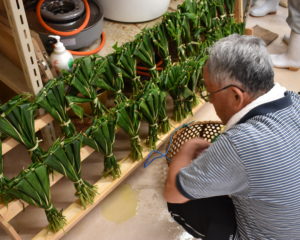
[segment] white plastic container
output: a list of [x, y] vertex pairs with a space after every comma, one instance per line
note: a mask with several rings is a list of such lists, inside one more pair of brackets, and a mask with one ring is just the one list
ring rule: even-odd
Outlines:
[[50, 61], [52, 66], [58, 74], [62, 71], [60, 70], [65, 70], [69, 71], [72, 69], [74, 58], [73, 60], [73, 55], [67, 50], [66, 49], [64, 45], [60, 40], [60, 36], [54, 35], [49, 35], [49, 37], [54, 38], [58, 41], [54, 45], [54, 49], [50, 56]]
[[111, 20], [123, 22], [142, 22], [151, 20], [159, 17], [167, 11], [170, 1], [171, 0], [98, 0], [101, 4], [103, 8], [104, 17]]

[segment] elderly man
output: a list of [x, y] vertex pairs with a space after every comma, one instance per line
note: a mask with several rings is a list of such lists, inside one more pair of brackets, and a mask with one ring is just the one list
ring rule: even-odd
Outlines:
[[[201, 139], [195, 139], [183, 145], [180, 151], [173, 159], [170, 165], [164, 193], [171, 214], [186, 230], [196, 237], [215, 240], [222, 239], [300, 239], [300, 98], [298, 94], [287, 90], [278, 84], [274, 84], [273, 77], [272, 63], [262, 40], [254, 37], [237, 35], [235, 34], [220, 40], [210, 49], [209, 58], [204, 69], [204, 76], [207, 93], [205, 97], [212, 103], [219, 117], [226, 126], [225, 130], [212, 145]], [[235, 220], [237, 225], [235, 232]]]

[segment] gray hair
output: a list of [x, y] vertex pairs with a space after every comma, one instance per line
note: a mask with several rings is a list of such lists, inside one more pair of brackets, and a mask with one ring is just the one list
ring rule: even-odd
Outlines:
[[273, 72], [271, 59], [268, 53], [264, 43], [261, 39], [251, 36], [245, 36], [234, 34], [217, 41], [209, 50], [209, 57], [207, 63], [208, 71], [212, 81], [218, 84], [228, 81], [228, 82], [237, 81], [241, 83], [245, 90], [254, 93], [261, 91], [268, 91], [273, 87], [274, 83], [274, 72]]

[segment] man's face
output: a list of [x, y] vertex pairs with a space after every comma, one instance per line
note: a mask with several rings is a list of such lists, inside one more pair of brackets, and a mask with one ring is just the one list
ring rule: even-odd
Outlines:
[[217, 84], [211, 81], [209, 73], [207, 68], [205, 65], [204, 70], [204, 83], [207, 91], [209, 95], [210, 94], [209, 100], [213, 105], [218, 116], [224, 124], [226, 124], [235, 112], [233, 108], [232, 104], [235, 104], [232, 101], [232, 93], [233, 95], [232, 89], [228, 88], [223, 90], [216, 93], [213, 93], [214, 92], [224, 87], [226, 87], [225, 86]]

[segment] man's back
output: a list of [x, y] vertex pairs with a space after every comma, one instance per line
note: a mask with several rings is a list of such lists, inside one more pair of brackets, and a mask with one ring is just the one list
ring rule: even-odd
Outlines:
[[272, 103], [267, 103], [270, 105], [261, 106], [254, 111], [253, 116], [249, 116], [242, 123], [238, 124], [229, 130], [224, 134], [232, 144], [244, 168], [247, 177], [248, 187], [231, 195], [236, 208], [239, 235], [241, 239], [300, 239], [300, 143], [300, 98], [297, 94], [289, 92], [285, 97]]

